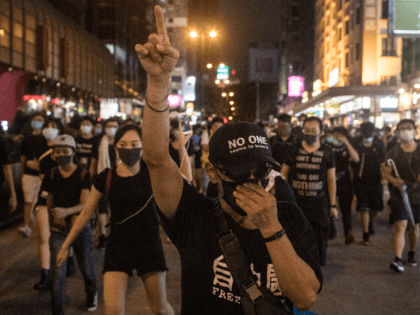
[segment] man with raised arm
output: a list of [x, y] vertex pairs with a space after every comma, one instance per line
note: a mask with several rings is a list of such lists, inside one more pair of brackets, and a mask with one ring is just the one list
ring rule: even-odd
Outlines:
[[[209, 144], [209, 162], [205, 166], [211, 181], [218, 185], [220, 203], [224, 211], [223, 215], [229, 227], [237, 236], [249, 259], [249, 267], [254, 276], [256, 284], [271, 291], [276, 302], [283, 302], [290, 307], [295, 306], [303, 310], [310, 308], [315, 302], [322, 283], [322, 274], [320, 269], [316, 243], [312, 230], [299, 208], [291, 203], [279, 202], [261, 186], [261, 180], [266, 178], [276, 160], [272, 159], [266, 132], [252, 123], [238, 122], [223, 126], [212, 137]], [[136, 44], [136, 51], [142, 65], [149, 75], [143, 124], [143, 157], [149, 169], [153, 193], [164, 229], [179, 251], [182, 267], [182, 314], [245, 314], [241, 301], [241, 290], [235, 286], [231, 273], [228, 269], [217, 238], [218, 226], [212, 200], [199, 193], [183, 179], [179, 169], [169, 154], [169, 130], [168, 95], [171, 73], [177, 62], [180, 53], [170, 45], [161, 8], [157, 5], [155, 11], [158, 34], [152, 34], [145, 45]]]

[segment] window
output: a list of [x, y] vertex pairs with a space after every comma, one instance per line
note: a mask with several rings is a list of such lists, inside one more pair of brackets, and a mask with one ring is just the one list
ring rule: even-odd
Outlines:
[[347, 52], [345, 56], [345, 65], [347, 69], [349, 66], [349, 53]]
[[354, 60], [354, 50], [353, 46], [350, 50], [350, 63], [353, 64]]
[[341, 73], [341, 65], [342, 67], [341, 57], [340, 59], [339, 57], [338, 62], [339, 73]]
[[342, 27], [338, 28], [338, 41], [341, 41], [342, 39], [342, 28], [340, 28]]
[[388, 19], [389, 17], [389, 1], [382, 1], [382, 13], [381, 18], [384, 19]]
[[338, 10], [339, 12], [342, 8], [342, 0], [338, 0]]
[[356, 23], [358, 26], [361, 22], [361, 9], [359, 6], [356, 10]]
[[356, 57], [355, 55], [356, 61], [358, 61], [360, 60], [360, 43], [356, 43]]
[[395, 36], [394, 38], [383, 37], [385, 38], [382, 38], [382, 56], [397, 56], [396, 51], [396, 40]]
[[352, 14], [350, 17], [350, 22], [351, 30], [354, 30], [355, 18], [355, 14]]
[[348, 35], [349, 33], [349, 28], [350, 24], [349, 26], [349, 21], [348, 19], [345, 23], [345, 35]]

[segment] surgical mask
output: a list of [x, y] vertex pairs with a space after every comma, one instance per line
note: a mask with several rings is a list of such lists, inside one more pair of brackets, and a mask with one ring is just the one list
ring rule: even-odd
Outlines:
[[117, 148], [119, 157], [125, 165], [132, 166], [139, 162], [140, 158], [140, 153], [141, 155], [142, 148], [135, 148], [131, 149]]
[[55, 139], [59, 132], [58, 129], [49, 127], [48, 128], [44, 128], [42, 131], [42, 135], [48, 140], [51, 141]]
[[331, 143], [329, 144], [333, 143], [334, 139], [331, 137], [326, 137], [325, 140], [326, 143]]
[[90, 126], [81, 126], [81, 132], [85, 134], [90, 134], [92, 130], [92, 127]]
[[373, 141], [373, 137], [369, 137], [371, 138], [363, 138], [363, 141], [369, 143], [371, 143]]
[[72, 155], [62, 155], [60, 156], [56, 156], [55, 159], [57, 163], [61, 166], [65, 166], [69, 164], [72, 160]]
[[242, 216], [247, 216], [247, 213], [241, 208], [237, 205], [235, 196], [233, 196], [233, 192], [236, 191], [236, 187], [239, 185], [243, 185], [245, 183], [251, 183], [255, 184], [258, 182], [254, 179], [249, 179], [246, 181], [241, 183], [237, 182], [232, 182], [221, 180], [222, 181], [223, 193], [224, 193], [222, 198], [225, 200], [232, 209], [234, 211], [238, 214]]
[[40, 121], [31, 121], [31, 127], [36, 130], [37, 130], [41, 129], [44, 123]]
[[403, 141], [408, 141], [406, 142], [413, 140], [414, 138], [414, 130], [401, 130], [400, 133], [400, 139]]
[[312, 145], [316, 142], [317, 138], [317, 136], [316, 135], [312, 135], [304, 134], [304, 137], [303, 137], [305, 141], [308, 145]]
[[102, 133], [102, 129], [100, 128], [96, 128], [96, 134], [99, 135]]
[[106, 134], [110, 137], [115, 137], [116, 131], [117, 133], [117, 128], [106, 128]]

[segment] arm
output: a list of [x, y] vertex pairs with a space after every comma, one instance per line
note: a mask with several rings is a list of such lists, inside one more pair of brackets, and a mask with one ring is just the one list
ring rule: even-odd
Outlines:
[[92, 178], [97, 175], [97, 159], [92, 157], [91, 159], [91, 163], [89, 169], [89, 173], [91, 174]]
[[392, 170], [391, 166], [385, 165], [385, 163], [383, 163], [382, 165], [381, 163], [382, 174], [384, 178], [388, 180], [392, 185], [399, 189], [403, 184], [404, 186], [404, 182], [401, 178], [397, 178], [392, 175]]
[[[279, 239], [265, 244], [270, 255], [279, 284], [288, 298], [301, 310], [305, 310], [311, 307], [315, 303], [320, 284], [312, 268], [298, 256], [286, 234]], [[237, 199], [237, 204], [247, 213], [250, 220], [260, 231], [264, 238], [270, 237], [283, 228], [278, 219], [278, 211], [275, 197], [258, 185], [247, 183], [238, 187], [234, 195]]]
[[[158, 34], [153, 34], [149, 36], [149, 42], [144, 45], [137, 44], [135, 48], [142, 66], [148, 74], [148, 82], [146, 103], [150, 104], [144, 108], [143, 129], [143, 158], [148, 166], [154, 198], [159, 208], [167, 218], [174, 218], [183, 190], [183, 179], [181, 173], [176, 164], [169, 155], [169, 115], [168, 110], [164, 110], [168, 107], [167, 97], [170, 83], [171, 73], [176, 64], [179, 57], [179, 52], [170, 45], [169, 38], [166, 32], [166, 27], [162, 10], [159, 6], [155, 6], [155, 12]], [[153, 106], [153, 110], [148, 106]]]
[[346, 145], [349, 152], [350, 161], [357, 163], [360, 161], [359, 155], [357, 151], [354, 148], [349, 141], [346, 136], [341, 135], [340, 140], [342, 140]]
[[286, 182], [288, 182], [288, 178], [289, 166], [287, 164], [283, 164], [281, 170], [281, 176], [282, 174]]
[[6, 181], [9, 188], [10, 193], [9, 206], [9, 211], [12, 212], [16, 210], [17, 204], [17, 199], [14, 184], [13, 176], [12, 171], [10, 165], [3, 165], [3, 170], [5, 178]]
[[[329, 202], [330, 206], [335, 205], [336, 203], [336, 169], [335, 167], [327, 170], [327, 176], [328, 190]], [[338, 213], [337, 208], [332, 208], [330, 207], [330, 216], [337, 218], [338, 218]]]
[[80, 232], [85, 226], [91, 218], [103, 194], [101, 193], [92, 185], [91, 192], [84, 195], [84, 190], [82, 191], [81, 196], [81, 204], [86, 197], [88, 199], [84, 201], [85, 205], [82, 211], [75, 222], [64, 243], [57, 257], [57, 265], [59, 266], [63, 263], [67, 256], [68, 249]]
[[26, 157], [25, 155], [21, 155], [20, 158], [21, 174], [21, 176], [22, 178], [25, 171], [26, 167]]

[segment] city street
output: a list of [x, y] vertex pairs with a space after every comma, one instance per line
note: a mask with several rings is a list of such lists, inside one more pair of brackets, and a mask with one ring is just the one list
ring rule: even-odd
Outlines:
[[[359, 217], [353, 212], [354, 230], [357, 241], [351, 245], [345, 246], [342, 235], [337, 240], [331, 241], [329, 245], [327, 265], [323, 268], [324, 274], [324, 288], [311, 312], [321, 315], [407, 315], [420, 314], [420, 267], [407, 267], [404, 273], [396, 274], [389, 269], [389, 264], [393, 258], [391, 247], [393, 226], [388, 225], [388, 208], [377, 217], [375, 226], [376, 234], [372, 237], [370, 246], [361, 245], [360, 241], [361, 237]], [[50, 293], [34, 291], [33, 286], [40, 278], [35, 236], [25, 238], [17, 232], [18, 224], [0, 232], [0, 311], [2, 315], [34, 314], [38, 315], [49, 314]], [[175, 247], [165, 241], [166, 237], [162, 232], [163, 244], [169, 269], [167, 280], [168, 299], [178, 315], [181, 309], [180, 296], [180, 261]], [[85, 300], [83, 282], [80, 272], [76, 271], [75, 276], [67, 279], [66, 298], [67, 302], [66, 315], [86, 313], [83, 308]], [[138, 277], [133, 277], [130, 282], [127, 297], [127, 305], [126, 314], [138, 314], [151, 315], [143, 285]], [[103, 262], [104, 252], [94, 249], [100, 297], [98, 309], [93, 313], [104, 314], [102, 277], [101, 272]], [[406, 260], [406, 252], [403, 259]]]

